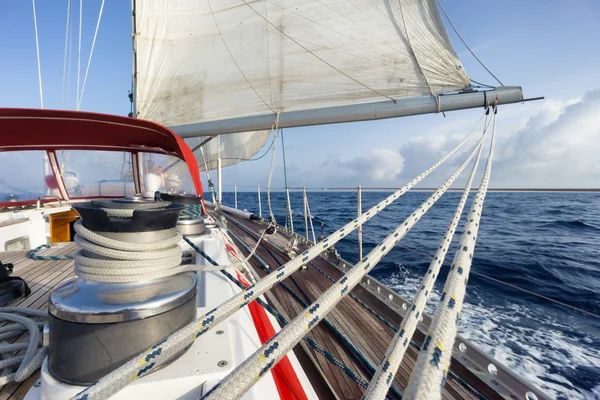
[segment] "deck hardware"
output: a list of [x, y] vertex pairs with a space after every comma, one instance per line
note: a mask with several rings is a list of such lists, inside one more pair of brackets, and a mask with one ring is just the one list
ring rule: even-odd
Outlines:
[[459, 350], [464, 353], [467, 351], [467, 348], [465, 344], [464, 343], [460, 343], [459, 346]]
[[228, 365], [228, 362], [226, 360], [222, 360], [217, 363], [218, 368], [219, 367], [224, 367]]
[[388, 297], [390, 301], [393, 301], [394, 297], [392, 294], [389, 294]]
[[495, 375], [494, 376], [498, 374], [498, 372], [497, 368], [494, 364], [490, 363], [488, 366], [488, 371], [491, 375]]
[[402, 308], [403, 310], [407, 310], [407, 306], [406, 303], [402, 303]]
[[527, 392], [525, 398], [526, 396], [526, 400], [538, 400], [538, 397], [532, 392]]
[[215, 333], [218, 335], [221, 335], [225, 332], [222, 330], [217, 330]]

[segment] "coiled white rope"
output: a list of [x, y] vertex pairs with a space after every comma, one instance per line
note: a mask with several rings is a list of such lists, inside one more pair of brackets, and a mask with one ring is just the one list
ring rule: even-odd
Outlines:
[[[14, 324], [5, 326], [0, 328], [0, 340], [4, 340], [28, 332], [29, 336], [28, 342], [22, 343], [10, 343], [4, 342], [0, 343], [0, 353], [3, 357], [0, 361], [0, 368], [2, 371], [0, 378], [0, 388], [11, 382], [22, 382], [26, 379], [36, 370], [40, 367], [47, 353], [47, 347], [41, 347], [40, 332], [40, 328], [44, 326], [45, 321], [35, 321], [31, 318], [39, 319], [47, 317], [47, 312], [22, 308], [3, 307], [0, 313], [0, 320], [13, 322]], [[26, 350], [25, 354], [17, 356], [16, 353], [23, 350]]]
[[82, 249], [75, 257], [75, 265], [74, 270], [76, 275], [84, 279], [98, 282], [117, 283], [125, 283], [164, 278], [185, 271], [185, 267], [180, 266], [182, 254], [178, 244], [182, 237], [179, 233], [170, 238], [150, 243], [134, 243], [111, 239], [88, 230], [81, 221], [77, 221], [74, 226], [76, 232], [75, 241]]
[[482, 136], [477, 145], [462, 164], [451, 177], [427, 199], [420, 206], [415, 212], [399, 225], [376, 247], [298, 316], [258, 350], [241, 364], [203, 397], [204, 400], [228, 399], [232, 400], [239, 398], [247, 391], [286, 354], [336, 306], [362, 279], [417, 223], [422, 217], [439, 199], [459, 176], [478, 151], [485, 136]]
[[[473, 180], [478, 167], [483, 146], [479, 144], [479, 150], [460, 200], [451, 221], [422, 281], [418, 291], [405, 314], [401, 324], [390, 345], [382, 361], [370, 383], [364, 398], [370, 400], [385, 399], [391, 384], [405, 353], [406, 343], [410, 342], [434, 286], [437, 277], [455, 233], [469, 195]], [[484, 136], [489, 126], [485, 124]]]
[[478, 123], [460, 143], [431, 167], [356, 219], [350, 222], [330, 235], [325, 239], [289, 261], [259, 281], [254, 285], [242, 291], [213, 310], [197, 319], [152, 348], [136, 357], [77, 395], [74, 399], [103, 399], [109, 397], [151, 370], [150, 365], [157, 366], [187, 346], [190, 342], [221, 322], [283, 280], [288, 276], [348, 235], [360, 225], [367, 221], [409, 190], [436, 169], [455, 153], [468, 139], [480, 124], [483, 119], [483, 113]]
[[484, 174], [477, 193], [471, 206], [460, 242], [438, 306], [406, 390], [403, 398], [410, 399], [440, 399], [451, 358], [454, 343], [457, 332], [457, 323], [463, 303], [478, 231], [484, 199], [486, 195], [491, 173], [493, 155], [496, 118], [494, 113], [491, 144]]

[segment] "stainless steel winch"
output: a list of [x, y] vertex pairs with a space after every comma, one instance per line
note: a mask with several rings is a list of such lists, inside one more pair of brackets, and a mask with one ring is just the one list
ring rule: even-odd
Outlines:
[[[196, 318], [197, 277], [194, 272], [185, 272], [157, 279], [123, 283], [100, 282], [80, 277], [69, 279], [52, 291], [49, 301], [49, 348], [48, 369], [55, 378], [66, 383], [78, 385], [89, 385], [120, 366], [136, 355], [158, 343]], [[103, 237], [124, 242], [145, 244], [163, 241], [177, 235], [176, 225], [183, 206], [164, 201], [149, 201], [137, 198], [114, 200], [100, 200], [72, 205], [81, 217], [82, 224], [86, 229]], [[82, 256], [102, 260], [111, 259], [82, 249]]]

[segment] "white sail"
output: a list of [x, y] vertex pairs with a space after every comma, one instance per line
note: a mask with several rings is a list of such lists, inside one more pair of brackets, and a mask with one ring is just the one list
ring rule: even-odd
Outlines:
[[[434, 94], [462, 89], [470, 82], [453, 49], [440, 17], [435, 0], [138, 0], [135, 4], [136, 89], [135, 93], [137, 116], [173, 126], [293, 111], [314, 109]], [[238, 134], [238, 139], [247, 141], [248, 134]]]
[[[270, 133], [269, 131], [255, 131], [253, 132], [248, 132], [229, 134], [220, 136], [219, 141], [214, 138], [203, 145], [203, 149], [206, 161], [199, 149], [195, 149], [194, 154], [198, 161], [198, 165], [201, 171], [205, 171], [205, 161], [209, 170], [217, 169], [217, 157], [221, 156], [221, 160], [222, 167], [230, 166], [245, 161], [249, 160], [265, 145]], [[190, 148], [194, 149], [210, 137], [202, 136], [185, 139]]]

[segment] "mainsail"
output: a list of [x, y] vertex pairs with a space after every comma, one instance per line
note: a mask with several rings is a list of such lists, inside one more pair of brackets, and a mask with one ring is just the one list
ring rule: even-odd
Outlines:
[[[155, 121], [171, 127], [192, 126], [192, 133], [184, 136], [194, 136], [193, 127], [198, 123], [225, 121], [242, 117], [266, 115], [275, 122], [277, 113], [304, 110], [316, 110], [332, 107], [431, 95], [463, 89], [470, 81], [453, 49], [440, 17], [435, 0], [192, 0], [136, 0], [134, 4], [135, 36], [135, 102], [138, 117]], [[254, 153], [266, 142], [268, 132], [235, 133], [221, 149], [224, 158], [249, 158], [247, 151], [240, 157], [240, 148], [250, 141], [256, 142]], [[206, 158], [214, 159], [216, 155], [209, 151]], [[198, 137], [207, 132], [198, 130]]]

